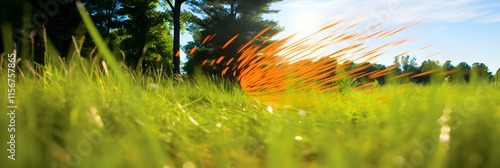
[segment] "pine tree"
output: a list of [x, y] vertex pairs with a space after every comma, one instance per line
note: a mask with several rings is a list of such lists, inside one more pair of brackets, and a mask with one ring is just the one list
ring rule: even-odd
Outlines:
[[[194, 41], [189, 42], [183, 49], [188, 52], [196, 47], [196, 51], [192, 54], [188, 55], [189, 60], [183, 69], [189, 74], [193, 74], [195, 67], [201, 66], [203, 71], [209, 74], [215, 74], [220, 75], [230, 58], [237, 58], [239, 47], [244, 45], [251, 40], [256, 34], [269, 27], [273, 27], [260, 37], [265, 38], [277, 33], [282, 30], [275, 21], [265, 20], [262, 16], [263, 14], [279, 12], [278, 11], [269, 9], [270, 4], [281, 0], [192, 0], [188, 2], [193, 6], [192, 11], [202, 17], [193, 16], [191, 19], [195, 25], [189, 29], [194, 33], [193, 37]], [[213, 60], [218, 58], [225, 55], [225, 59], [219, 64], [207, 64], [202, 67], [203, 60]], [[232, 38], [235, 38], [231, 43], [222, 49], [225, 44]], [[201, 45], [208, 36], [211, 40]], [[229, 69], [228, 74], [233, 74]], [[236, 61], [231, 62], [233, 65]]]

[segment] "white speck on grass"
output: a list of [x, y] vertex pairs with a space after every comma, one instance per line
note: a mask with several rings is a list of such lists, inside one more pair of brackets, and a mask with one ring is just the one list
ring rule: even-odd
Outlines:
[[182, 167], [183, 168], [195, 168], [195, 167], [194, 163], [190, 162], [185, 162]]
[[221, 109], [224, 111], [227, 109], [223, 108]]
[[190, 116], [188, 117], [191, 121], [192, 122], [197, 126], [199, 126], [199, 123], [198, 123]]
[[447, 151], [448, 148], [448, 145], [450, 141], [450, 136], [451, 128], [448, 123], [449, 119], [451, 118], [450, 113], [451, 115], [452, 111], [450, 108], [446, 108], [443, 110], [443, 114], [438, 121], [438, 122], [441, 126], [441, 132], [439, 136], [441, 143], [443, 143]]
[[299, 115], [302, 116], [306, 116], [306, 112], [302, 110], [299, 110]]
[[445, 123], [443, 122], [447, 122], [450, 118], [450, 116], [445, 114], [441, 116], [439, 120], [439, 121]]
[[187, 113], [186, 112], [183, 108], [180, 103], [177, 103], [178, 107], [180, 108], [183, 113]]
[[221, 123], [217, 123], [216, 126], [220, 128], [221, 128]]
[[452, 112], [452, 110], [448, 108], [444, 109], [443, 112], [444, 114], [448, 114]]
[[444, 126], [441, 128], [441, 132], [444, 133], [449, 134], [451, 130], [452, 129], [448, 126]]
[[441, 142], [448, 142], [450, 138], [449, 134], [441, 134], [440, 137]]
[[296, 135], [295, 140], [300, 141], [302, 140], [302, 137], [301, 136], [297, 136]]
[[269, 114], [273, 114], [273, 108], [270, 106], [268, 106], [267, 110], [271, 113]]
[[136, 122], [142, 126], [144, 126], [144, 123], [138, 119], [135, 119]]
[[92, 116], [96, 122], [99, 126], [100, 127], [104, 126], [103, 125], [102, 119], [101, 119], [100, 115], [97, 114], [97, 109], [95, 107], [91, 107], [90, 109]]

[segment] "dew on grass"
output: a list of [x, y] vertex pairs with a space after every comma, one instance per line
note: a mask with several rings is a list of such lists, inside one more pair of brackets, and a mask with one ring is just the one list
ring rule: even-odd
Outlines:
[[295, 140], [300, 141], [303, 139], [301, 136], [295, 136]]
[[221, 123], [217, 123], [216, 126], [220, 128], [221, 128], [222, 123], [221, 125]]
[[268, 106], [267, 110], [272, 114], [273, 114], [273, 108], [270, 106]]

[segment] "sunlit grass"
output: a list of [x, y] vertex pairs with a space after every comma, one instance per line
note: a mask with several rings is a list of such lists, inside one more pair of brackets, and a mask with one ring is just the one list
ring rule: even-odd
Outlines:
[[[498, 167], [500, 127], [500, 107], [499, 88], [492, 85], [463, 85], [447, 84], [426, 86], [414, 85], [403, 87], [399, 85], [382, 86], [381, 91], [368, 95], [361, 90], [346, 91], [342, 98], [354, 97], [350, 100], [334, 103], [312, 104], [308, 107], [297, 109], [273, 108], [273, 114], [269, 113], [266, 106], [251, 99], [237, 86], [224, 81], [215, 82], [212, 78], [200, 76], [192, 80], [180, 81], [145, 77], [134, 82], [130, 90], [125, 89], [111, 76], [101, 75], [95, 78], [87, 78], [76, 71], [71, 75], [59, 74], [46, 81], [32, 78], [22, 79], [17, 87], [18, 113], [17, 120], [18, 150], [16, 162], [2, 160], [9, 167], [49, 167], [54, 164], [81, 167], [180, 167], [189, 162], [199, 167], [224, 167], [228, 165], [246, 167], [397, 167], [400, 158], [405, 158], [403, 164], [426, 167]], [[450, 142], [439, 141], [442, 125], [439, 121], [446, 109], [452, 110], [446, 124], [451, 127]], [[0, 124], [6, 125], [7, 121], [3, 116]], [[299, 115], [299, 110], [306, 112], [305, 116]], [[2, 84], [0, 89], [6, 90], [6, 86]], [[7, 102], [3, 96], [0, 101]], [[325, 97], [317, 96], [320, 100]]]
[[[336, 93], [312, 94], [307, 98], [316, 100], [300, 106], [289, 105], [285, 108], [274, 108], [270, 114], [267, 106], [251, 98], [237, 84], [221, 79], [201, 75], [188, 79], [180, 78], [176, 80], [162, 76], [149, 76], [134, 72], [113, 62], [114, 57], [101, 46], [100, 51], [104, 60], [92, 60], [76, 57], [73, 64], [69, 64], [70, 59], [41, 66], [39, 72], [26, 70], [18, 79], [16, 97], [18, 108], [16, 123], [17, 150], [16, 161], [8, 160], [3, 151], [1, 161], [2, 167], [186, 167], [193, 165], [200, 167], [470, 167], [498, 167], [500, 163], [500, 107], [500, 89], [498, 84], [485, 83], [463, 84], [446, 83], [427, 85], [403, 85], [389, 84], [382, 86], [375, 85], [360, 89], [346, 87], [341, 95], [331, 98]], [[6, 95], [7, 85], [3, 81], [0, 86], [0, 94]], [[58, 58], [54, 49], [48, 49], [49, 58]], [[0, 96], [0, 105], [5, 108], [7, 100], [6, 96]], [[6, 126], [9, 120], [2, 115], [0, 125]], [[104, 45], [101, 39], [93, 37], [97, 46]], [[365, 93], [374, 89], [378, 91], [369, 94]], [[1, 75], [2, 81], [6, 80], [6, 75]], [[2, 142], [8, 141], [2, 134]], [[443, 138], [448, 133], [449, 139]]]

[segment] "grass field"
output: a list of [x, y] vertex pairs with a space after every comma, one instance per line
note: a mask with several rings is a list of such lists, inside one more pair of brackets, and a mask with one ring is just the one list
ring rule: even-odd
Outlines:
[[[2, 167], [208, 167], [455, 167], [500, 167], [500, 90], [497, 84], [454, 84], [448, 83], [423, 86], [419, 85], [384, 85], [381, 91], [367, 95], [361, 90], [348, 90], [340, 99], [351, 96], [355, 99], [333, 103], [310, 104], [306, 107], [268, 110], [267, 106], [251, 99], [235, 84], [202, 76], [178, 81], [166, 78], [144, 76], [131, 73], [115, 73], [106, 71], [81, 59], [76, 59], [72, 72], [67, 71], [72, 68], [56, 68], [48, 65], [44, 66], [45, 71], [36, 78], [26, 72], [24, 76], [19, 76], [16, 87], [16, 161], [7, 160], [6, 151], [2, 151]], [[5, 114], [1, 116], [0, 125], [7, 126], [9, 121]], [[2, 95], [6, 95], [7, 85], [3, 82], [0, 86]], [[1, 107], [6, 107], [7, 97], [0, 96]], [[4, 145], [8, 140], [4, 133], [1, 138]], [[1, 82], [8, 80], [3, 74]], [[326, 98], [315, 94], [320, 100]]]

